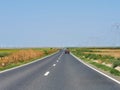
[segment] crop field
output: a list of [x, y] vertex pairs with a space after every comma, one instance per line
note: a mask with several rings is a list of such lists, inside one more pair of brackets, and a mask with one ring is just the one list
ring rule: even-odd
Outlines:
[[106, 55], [111, 56], [116, 58], [120, 58], [120, 49], [119, 48], [117, 49], [107, 49], [103, 48], [105, 49], [89, 49], [93, 51], [91, 52], [87, 52], [93, 54]]
[[7, 69], [20, 65], [24, 64], [37, 59], [53, 53], [58, 51], [58, 49], [54, 48], [26, 48], [22, 49], [0, 49], [0, 70], [4, 70]]
[[120, 76], [120, 48], [72, 48], [70, 49], [72, 53], [76, 55], [78, 57], [85, 61], [90, 63], [96, 66], [96, 67], [104, 69], [106, 71], [108, 71], [113, 74]]
[[19, 50], [20, 49], [0, 49], [0, 57], [3, 57], [9, 55], [9, 54]]

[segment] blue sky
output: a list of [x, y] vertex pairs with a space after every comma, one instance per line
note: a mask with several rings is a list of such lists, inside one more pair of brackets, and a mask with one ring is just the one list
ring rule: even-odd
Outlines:
[[116, 28], [116, 26], [120, 24], [120, 0], [1, 0], [0, 3], [0, 46], [13, 47], [24, 47], [55, 46], [120, 46], [120, 27]]

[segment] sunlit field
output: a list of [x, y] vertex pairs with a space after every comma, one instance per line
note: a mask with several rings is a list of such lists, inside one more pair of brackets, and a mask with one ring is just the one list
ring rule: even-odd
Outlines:
[[9, 68], [20, 65], [26, 63], [28, 63], [29, 62], [45, 56], [56, 52], [59, 50], [55, 48], [25, 48], [23, 49], [0, 49], [0, 70], [8, 69]]

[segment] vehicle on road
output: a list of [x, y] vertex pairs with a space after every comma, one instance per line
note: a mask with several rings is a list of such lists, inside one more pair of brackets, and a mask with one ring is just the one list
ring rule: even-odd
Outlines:
[[69, 54], [70, 52], [67, 48], [65, 51], [65, 54]]

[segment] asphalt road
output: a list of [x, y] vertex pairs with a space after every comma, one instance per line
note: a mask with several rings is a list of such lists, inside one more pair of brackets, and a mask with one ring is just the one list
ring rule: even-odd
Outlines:
[[120, 85], [113, 81], [109, 79], [95, 71], [91, 69], [84, 65], [69, 54], [64, 54], [62, 51], [58, 53], [45, 59], [39, 61], [29, 65], [19, 68], [9, 71], [5, 72], [0, 74], [0, 90], [120, 90]]

